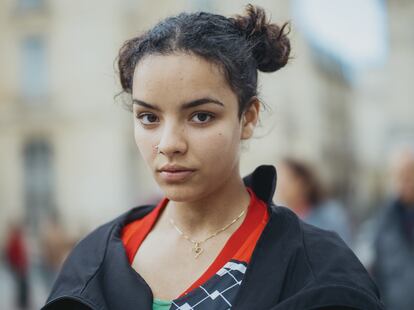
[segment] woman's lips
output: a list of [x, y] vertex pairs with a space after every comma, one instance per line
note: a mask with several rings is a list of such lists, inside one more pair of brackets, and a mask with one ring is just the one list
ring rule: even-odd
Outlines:
[[176, 171], [170, 170], [161, 170], [159, 173], [162, 179], [169, 182], [181, 182], [185, 180], [191, 176], [195, 171], [193, 170], [174, 170]]

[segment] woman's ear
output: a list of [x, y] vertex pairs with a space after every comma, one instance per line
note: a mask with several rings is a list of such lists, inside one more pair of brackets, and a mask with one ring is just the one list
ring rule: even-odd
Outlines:
[[246, 111], [242, 114], [241, 125], [242, 125], [241, 132], [241, 138], [242, 140], [249, 139], [253, 134], [255, 128], [258, 121], [260, 106], [260, 102], [257, 97], [255, 97], [250, 101], [249, 106]]

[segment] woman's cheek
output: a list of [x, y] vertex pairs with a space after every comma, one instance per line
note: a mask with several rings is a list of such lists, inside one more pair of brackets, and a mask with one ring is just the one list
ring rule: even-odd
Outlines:
[[153, 148], [151, 147], [152, 145], [152, 139], [148, 135], [143, 133], [136, 129], [134, 134], [135, 138], [135, 141], [139, 151], [143, 159], [149, 164], [155, 156], [155, 152]]
[[209, 133], [197, 138], [197, 141], [202, 141], [202, 143], [198, 143], [197, 152], [201, 156], [206, 160], [214, 163], [219, 165], [222, 164], [226, 165], [228, 162], [228, 157], [233, 157], [235, 152], [237, 152], [237, 141], [234, 141], [233, 135], [231, 134], [231, 130], [227, 129], [223, 129], [218, 131]]

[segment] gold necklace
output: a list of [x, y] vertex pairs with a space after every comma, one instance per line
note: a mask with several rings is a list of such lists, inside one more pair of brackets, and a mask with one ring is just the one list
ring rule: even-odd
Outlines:
[[245, 208], [238, 216], [232, 220], [232, 222], [228, 224], [224, 227], [218, 230], [203, 240], [199, 241], [196, 241], [192, 239], [187, 235], [182, 232], [176, 225], [174, 221], [170, 217], [170, 222], [180, 235], [185, 239], [192, 243], [193, 245], [192, 251], [195, 253], [195, 257], [196, 259], [201, 255], [204, 250], [201, 246], [201, 244], [214, 237], [227, 229], [243, 216], [244, 212], [245, 213], [246, 209]]

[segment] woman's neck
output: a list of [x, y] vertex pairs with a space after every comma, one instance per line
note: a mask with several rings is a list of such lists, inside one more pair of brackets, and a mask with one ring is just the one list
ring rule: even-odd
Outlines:
[[[207, 196], [195, 201], [187, 202], [183, 202], [169, 201], [164, 215], [166, 220], [173, 219], [175, 223], [182, 231], [193, 239], [202, 239], [208, 236], [229, 224], [234, 219], [238, 217], [242, 211], [247, 209], [250, 201], [250, 196], [239, 174], [238, 177], [229, 178], [229, 181]], [[242, 222], [247, 212], [238, 220], [239, 224]]]

